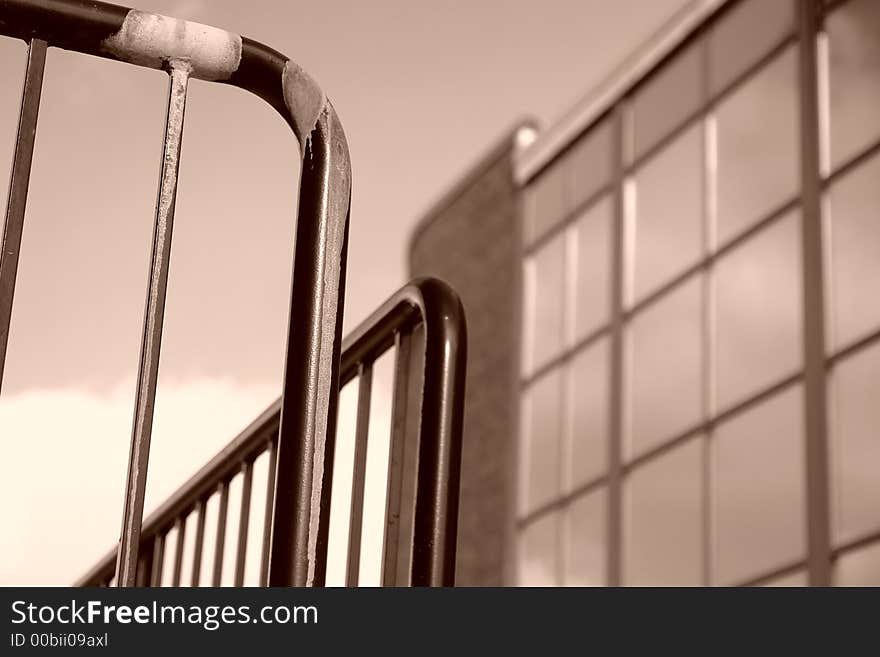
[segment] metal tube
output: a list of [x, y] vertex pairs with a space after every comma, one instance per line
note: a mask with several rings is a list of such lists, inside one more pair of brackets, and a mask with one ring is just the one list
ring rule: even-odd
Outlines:
[[29, 44], [26, 69], [17, 134], [10, 180], [0, 258], [0, 389], [2, 384], [21, 242], [40, 101], [47, 45], [45, 41], [33, 38]]
[[319, 115], [310, 136], [304, 140], [303, 159], [291, 300], [290, 324], [286, 349], [276, 472], [276, 490], [270, 551], [269, 586], [304, 586], [314, 584], [316, 575], [325, 450], [337, 403], [343, 286], [345, 264], [343, 258], [348, 219], [350, 188], [347, 146], [336, 113], [325, 108]]
[[162, 576], [164, 561], [165, 533], [159, 533], [154, 540], [154, 552], [151, 577], [150, 582], [150, 586], [155, 587], [161, 587], [162, 583]]
[[463, 308], [458, 298], [446, 284], [432, 279], [419, 280], [425, 331], [423, 355], [422, 398], [419, 426], [418, 477], [412, 547], [412, 586], [453, 586], [455, 582], [455, 566], [461, 463], [463, 417], [467, 352], [467, 334]]
[[164, 146], [152, 249], [151, 264], [141, 348], [124, 509], [117, 561], [117, 586], [132, 586], [135, 582], [137, 558], [141, 527], [158, 371], [170, 255], [179, 163], [189, 71], [186, 64], [171, 62], [169, 93]]
[[269, 457], [269, 471], [266, 480], [266, 507], [263, 512], [263, 542], [260, 552], [260, 586], [266, 586], [269, 582], [269, 541], [272, 535], [272, 506], [275, 502], [275, 441], [271, 440], [268, 447]]
[[362, 533], [364, 494], [369, 426], [372, 380], [372, 363], [361, 363], [358, 379], [358, 394], [351, 497], [346, 578], [346, 586], [357, 586], [359, 579], [359, 565], [361, 550], [361, 537]]
[[246, 461], [242, 468], [242, 485], [239, 528], [237, 550], [236, 565], [234, 579], [234, 584], [237, 588], [243, 586], [248, 534], [249, 515], [251, 498], [253, 463], [252, 461]]
[[269, 457], [267, 481], [266, 498], [264, 514], [264, 519], [263, 536], [261, 550], [260, 586], [266, 586], [268, 582], [269, 554], [275, 486], [276, 447], [274, 440], [269, 442], [268, 449]]
[[201, 567], [204, 537], [206, 514], [206, 500], [199, 500], [197, 507], [197, 523], [195, 543], [193, 553], [193, 565], [191, 581], [191, 586], [198, 587], [200, 582]]
[[214, 558], [213, 569], [212, 586], [216, 587], [220, 586], [222, 574], [225, 542], [226, 527], [228, 504], [228, 495], [229, 485], [227, 481], [223, 481], [220, 485], [220, 496]]
[[411, 534], [412, 528], [401, 527], [402, 508], [406, 503], [403, 499], [403, 481], [407, 474], [404, 464], [408, 443], [412, 434], [409, 430], [412, 419], [412, 410], [407, 402], [411, 383], [411, 336], [408, 330], [396, 333], [396, 347], [392, 405], [392, 417], [387, 485], [382, 580], [383, 587], [409, 584], [408, 578], [402, 579], [400, 564], [402, 559], [408, 566], [410, 558], [407, 548], [410, 540], [401, 540], [404, 535]]
[[184, 546], [186, 529], [186, 521], [184, 517], [180, 517], [175, 521], [176, 535], [175, 556], [174, 560], [172, 586], [176, 587], [180, 586]]

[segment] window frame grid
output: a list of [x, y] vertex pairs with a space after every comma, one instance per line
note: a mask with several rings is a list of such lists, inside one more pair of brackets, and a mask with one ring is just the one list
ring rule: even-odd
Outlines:
[[[616, 199], [611, 281], [612, 321], [576, 341], [537, 370], [520, 379], [520, 392], [554, 368], [567, 365], [576, 355], [607, 335], [612, 341], [609, 401], [611, 417], [609, 470], [515, 519], [517, 538], [527, 526], [549, 513], [564, 512], [575, 500], [604, 486], [608, 487], [607, 585], [621, 584], [622, 515], [621, 492], [622, 480], [639, 467], [694, 439], [703, 441], [704, 581], [711, 586], [712, 556], [712, 503], [711, 460], [715, 427], [794, 385], [804, 385], [805, 470], [807, 537], [804, 557], [736, 584], [750, 587], [804, 569], [810, 586], [831, 586], [834, 566], [842, 555], [880, 541], [880, 528], [835, 547], [832, 542], [830, 516], [829, 429], [827, 415], [828, 374], [838, 362], [880, 341], [880, 326], [851, 343], [826, 351], [828, 260], [825, 253], [829, 240], [821, 225], [828, 219], [823, 203], [830, 186], [880, 152], [878, 139], [832, 169], [823, 170], [821, 149], [822, 105], [827, 88], [822, 81], [820, 40], [824, 34], [824, 17], [847, 1], [841, 0], [819, 8], [810, 0], [796, 0], [795, 23], [788, 35], [719, 91], [710, 96], [708, 62], [704, 66], [705, 102], [642, 154], [625, 165], [622, 151], [627, 143], [626, 121], [631, 121], [631, 96], [652, 74], [645, 76], [572, 142], [576, 142], [611, 113], [615, 121], [615, 173], [611, 184], [604, 186], [523, 249], [524, 260], [576, 220], [607, 193]], [[796, 208], [801, 212], [801, 255], [803, 307], [800, 330], [805, 342], [802, 367], [719, 411], [715, 401], [715, 268], [717, 261]], [[772, 209], [742, 233], [718, 247], [714, 239], [715, 204], [713, 171], [715, 107], [793, 45], [798, 57], [797, 89], [800, 130], [799, 187], [795, 195]], [[623, 412], [623, 343], [625, 327], [638, 312], [658, 301], [692, 277], [703, 274], [704, 419], [633, 458], [623, 458], [621, 447]], [[623, 283], [632, 262], [624, 257], [624, 192], [625, 183], [639, 167], [700, 121], [704, 124], [704, 248], [704, 257], [631, 305], [625, 307]], [[717, 18], [727, 13], [725, 8], [707, 21], [653, 69], [658, 71], [680, 51], [705, 35]], [[559, 155], [533, 176], [560, 175], [552, 169]]]

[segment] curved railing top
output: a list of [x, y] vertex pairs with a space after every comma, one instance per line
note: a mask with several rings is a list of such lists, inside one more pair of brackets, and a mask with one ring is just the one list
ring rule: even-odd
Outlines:
[[52, 46], [167, 71], [170, 76], [169, 99], [137, 387], [128, 480], [117, 579], [122, 586], [134, 584], [157, 377], [187, 84], [189, 77], [235, 85], [264, 99], [286, 118], [299, 140], [302, 159], [291, 300], [286, 350], [277, 461], [279, 500], [291, 522], [272, 533], [272, 583], [304, 585], [313, 581], [317, 530], [315, 514], [321, 499], [324, 448], [335, 412], [351, 182], [351, 169], [347, 142], [335, 110], [315, 81], [289, 58], [249, 38], [200, 24], [89, 0], [0, 0], [0, 34], [29, 42], [28, 68], [0, 257], [0, 384], [5, 358], [46, 49]]
[[[86, 0], [0, 0], [0, 34], [26, 40], [41, 39], [53, 46], [157, 69], [167, 69], [173, 64], [186, 64], [191, 78], [227, 83], [250, 91], [276, 108], [291, 125], [305, 151], [305, 145], [323, 114], [333, 118], [334, 109], [318, 84], [297, 64], [284, 55], [254, 40], [212, 26], [101, 2]], [[348, 155], [343, 136], [340, 145], [340, 174], [346, 169]]]

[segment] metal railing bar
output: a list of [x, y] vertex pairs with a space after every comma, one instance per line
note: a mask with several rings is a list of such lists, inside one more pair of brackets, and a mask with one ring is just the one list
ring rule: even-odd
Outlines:
[[455, 581], [455, 565], [461, 466], [462, 435], [467, 349], [467, 333], [463, 308], [460, 301], [447, 285], [436, 280], [422, 279], [417, 289], [421, 292], [421, 310], [425, 326], [422, 376], [421, 409], [419, 421], [418, 484], [414, 516], [414, 530], [412, 546], [412, 584], [416, 586], [453, 586]]
[[139, 557], [137, 577], [136, 580], [136, 586], [141, 587], [146, 587], [150, 586], [150, 580], [152, 572], [153, 549], [154, 545], [147, 545], [145, 550], [141, 552]]
[[[219, 481], [227, 480], [240, 471], [242, 461], [254, 459], [266, 449], [267, 439], [274, 440], [277, 435], [279, 402], [275, 401], [269, 407], [222, 450], [176, 491], [156, 510], [150, 514], [143, 524], [141, 532], [142, 542], [151, 538], [173, 523], [177, 516], [186, 514], [193, 506], [195, 500], [206, 498], [217, 491]], [[117, 551], [115, 547], [101, 562], [79, 581], [80, 585], [93, 580], [97, 574], [107, 567], [112, 573], [117, 557]], [[270, 479], [274, 478], [274, 468], [270, 472]]]
[[248, 536], [253, 470], [253, 461], [246, 461], [242, 467], [242, 486], [237, 548], [236, 563], [234, 577], [235, 587], [243, 586]]
[[228, 504], [229, 482], [225, 480], [220, 483], [219, 490], [219, 501], [214, 560], [213, 567], [212, 586], [216, 587], [220, 586], [222, 576], [226, 528]]
[[195, 542], [193, 552], [193, 564], [191, 582], [191, 587], [199, 587], [200, 581], [205, 527], [207, 500], [201, 499], [196, 505], [197, 522]]
[[[334, 358], [331, 369], [330, 392], [325, 438], [319, 499], [314, 561], [314, 574], [311, 585], [322, 587], [326, 585], [326, 574], [329, 544], [330, 520], [335, 460], [335, 452], [338, 416], [338, 405], [340, 389], [341, 352], [338, 359]], [[345, 269], [343, 265], [339, 276], [340, 294], [338, 299], [336, 331], [333, 349], [342, 344], [343, 339], [341, 318], [343, 314], [345, 278]], [[348, 231], [346, 227], [343, 241], [341, 261], [347, 263], [348, 243]]]
[[401, 580], [398, 562], [402, 559], [409, 563], [409, 556], [405, 553], [409, 542], [401, 539], [408, 528], [401, 526], [401, 508], [405, 503], [402, 498], [403, 488], [403, 480], [406, 474], [404, 467], [405, 453], [409, 436], [408, 412], [413, 412], [406, 403], [410, 386], [411, 336], [408, 332], [398, 332], [396, 336], [396, 347], [392, 405], [392, 413], [387, 483], [382, 581], [382, 586], [396, 586], [409, 584], [409, 579]]
[[175, 204], [189, 70], [189, 65], [171, 63], [164, 147], [154, 230], [150, 272], [137, 382], [137, 389], [121, 535], [117, 563], [118, 586], [132, 586], [135, 582], [137, 558], [140, 539], [158, 372], [168, 275]]
[[173, 571], [172, 587], [180, 587], [183, 558], [186, 529], [186, 518], [182, 516], [175, 521], [176, 537], [175, 551]]
[[[454, 582], [454, 564], [457, 512], [457, 491], [460, 462], [460, 416], [463, 406], [463, 397], [450, 394], [453, 389], [463, 392], [466, 334], [463, 311], [457, 297], [447, 285], [434, 279], [419, 279], [401, 288], [344, 339], [339, 375], [340, 385], [344, 385], [357, 377], [361, 362], [374, 360], [394, 345], [394, 335], [399, 332], [423, 334], [414, 357], [424, 359], [429, 352], [437, 361], [419, 375], [434, 377], [439, 383], [427, 389], [426, 404], [436, 406], [427, 414], [432, 424], [423, 423], [415, 411], [411, 414], [419, 424], [422, 442], [433, 445], [432, 451], [442, 457], [428, 478], [428, 496], [434, 496], [437, 506], [421, 510], [429, 521], [422, 531], [421, 541], [434, 571], [429, 577], [435, 584], [450, 585]], [[221, 578], [228, 499], [228, 480], [239, 471], [242, 461], [254, 459], [272, 444], [278, 430], [280, 404], [277, 400], [196, 474], [181, 487], [145, 521], [142, 540], [158, 536], [172, 524], [177, 516], [186, 514], [198, 499], [206, 498], [219, 489], [220, 501], [215, 552], [213, 585], [218, 586]], [[113, 572], [113, 556], [109, 555], [79, 580], [78, 585], [87, 585], [99, 580], [102, 573]], [[270, 450], [270, 481], [279, 468]], [[270, 583], [267, 559], [263, 561], [264, 584]], [[449, 495], [437, 490], [437, 485], [453, 487]], [[276, 519], [279, 515], [270, 508], [266, 510]]]
[[25, 76], [9, 188], [2, 241], [0, 245], [0, 389], [2, 384], [20, 250], [38, 117], [47, 46], [45, 41], [33, 38], [29, 43]]
[[[425, 340], [425, 324], [420, 324], [412, 328], [410, 339], [409, 388], [399, 392], [408, 396], [404, 401], [408, 410], [405, 420], [407, 425], [403, 428], [404, 445], [403, 464], [403, 473], [410, 473], [401, 480], [401, 502], [398, 528], [397, 581], [399, 585], [411, 585], [417, 578], [413, 571], [414, 565], [413, 559], [415, 536], [416, 504], [419, 487], [418, 471], [422, 436], [422, 419], [425, 410], [423, 397], [425, 384], [424, 363], [426, 345]], [[425, 436], [426, 444], [432, 442]]]
[[361, 550], [361, 541], [364, 507], [364, 495], [369, 427], [372, 381], [372, 363], [368, 362], [361, 365], [358, 377], [358, 391], [352, 481], [349, 518], [348, 551], [346, 574], [346, 586], [357, 586], [359, 579], [359, 569]]
[[326, 447], [332, 448], [332, 437], [328, 433], [335, 422], [342, 315], [340, 309], [345, 266], [342, 257], [347, 234], [350, 181], [349, 173], [332, 163], [348, 150], [337, 117], [324, 111], [319, 117], [310, 138], [305, 143], [299, 204], [300, 217], [316, 217], [317, 221], [298, 221], [296, 231], [297, 252], [295, 257], [291, 301], [290, 328], [286, 347], [276, 471], [275, 521], [270, 541], [270, 561], [269, 586], [307, 586], [322, 578], [318, 557], [319, 512], [322, 507]]
[[275, 486], [276, 449], [274, 440], [269, 442], [267, 449], [269, 454], [265, 508], [264, 511], [264, 522], [261, 552], [260, 586], [266, 586], [268, 582], [269, 554]]
[[162, 584], [162, 575], [164, 563], [165, 534], [157, 534], [154, 539], [153, 558], [153, 564], [150, 582], [150, 586], [159, 588]]

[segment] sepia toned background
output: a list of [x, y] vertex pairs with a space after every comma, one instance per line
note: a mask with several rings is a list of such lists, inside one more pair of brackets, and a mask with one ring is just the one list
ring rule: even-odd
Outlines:
[[[472, 333], [458, 570], [462, 584], [677, 585], [880, 583], [880, 423], [872, 400], [880, 398], [880, 309], [873, 297], [880, 281], [880, 159], [880, 13], [875, 0], [817, 3], [816, 70], [801, 69], [807, 38], [799, 19], [807, 0], [615, 2], [249, 3], [206, 1], [141, 3], [140, 8], [220, 26], [258, 39], [292, 56], [319, 80], [339, 111], [353, 152], [354, 188], [345, 325], [348, 331], [413, 273], [447, 277], [463, 295]], [[0, 516], [10, 531], [0, 550], [0, 584], [71, 583], [107, 550], [118, 533], [167, 80], [163, 74], [52, 49], [48, 59], [0, 414], [4, 450]], [[189, 96], [147, 502], [152, 509], [278, 396], [292, 248], [298, 152], [294, 137], [273, 111], [239, 90], [192, 82]], [[386, 454], [372, 435], [387, 435], [391, 362], [377, 366], [361, 582], [378, 583]], [[0, 148], [11, 154], [24, 66], [25, 44], [1, 39]], [[340, 455], [345, 458], [355, 390], [342, 394]], [[339, 583], [345, 560], [336, 540], [327, 579]], [[639, 72], [640, 56], [660, 43], [669, 51]], [[68, 537], [63, 550], [45, 539], [47, 523]], [[254, 491], [264, 491], [267, 463], [255, 464]], [[346, 519], [335, 504], [332, 537], [344, 535]], [[811, 128], [808, 84], [815, 84], [817, 121]], [[810, 152], [816, 156], [816, 189], [810, 188]], [[333, 490], [346, 499], [344, 467]], [[245, 579], [253, 582], [259, 563], [250, 557]], [[810, 289], [818, 272], [822, 294]]]

